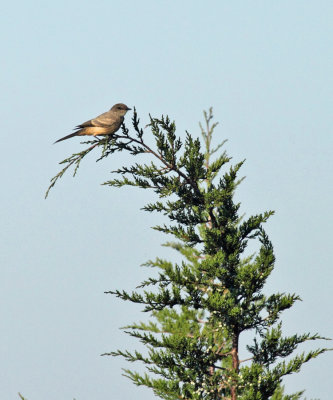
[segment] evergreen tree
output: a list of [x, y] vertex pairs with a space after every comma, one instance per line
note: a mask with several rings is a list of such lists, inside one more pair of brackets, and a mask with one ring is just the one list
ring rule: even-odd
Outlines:
[[[170, 222], [154, 229], [174, 236], [178, 241], [167, 244], [180, 252], [185, 257], [181, 263], [174, 263], [160, 258], [147, 262], [147, 266], [157, 268], [157, 275], [146, 280], [132, 293], [119, 290], [109, 292], [124, 300], [141, 304], [145, 312], [151, 313], [152, 322], [133, 324], [127, 327], [126, 332], [141, 341], [147, 347], [147, 354], [119, 350], [109, 354], [123, 357], [131, 362], [140, 361], [146, 365], [147, 373], [142, 374], [126, 369], [125, 374], [137, 385], [143, 385], [153, 389], [154, 393], [164, 399], [233, 399], [252, 400], [300, 398], [301, 392], [290, 396], [284, 395], [280, 385], [284, 376], [299, 371], [303, 364], [327, 350], [323, 348], [290, 357], [299, 344], [312, 340], [325, 339], [316, 334], [305, 334], [286, 337], [282, 336], [281, 312], [291, 307], [300, 298], [295, 294], [277, 293], [269, 296], [263, 295], [263, 286], [274, 267], [275, 259], [272, 245], [262, 226], [274, 212], [270, 211], [244, 219], [239, 213], [240, 204], [234, 201], [234, 193], [241, 180], [238, 176], [243, 161], [230, 166], [231, 159], [224, 151], [211, 162], [211, 157], [223, 144], [211, 151], [212, 133], [217, 124], [211, 126], [212, 110], [205, 114], [206, 129], [201, 127], [206, 150], [201, 150], [200, 140], [186, 134], [185, 143], [177, 136], [175, 124], [166, 117], [159, 119], [151, 117], [149, 126], [155, 139], [155, 147], [150, 147], [144, 139], [144, 132], [140, 127], [136, 111], [133, 118], [134, 135], [123, 124], [122, 133], [99, 140], [89, 141], [89, 148], [64, 160], [65, 168], [51, 180], [50, 189], [71, 165], [75, 165], [74, 175], [83, 158], [96, 147], [102, 147], [101, 160], [118, 151], [129, 151], [133, 156], [150, 155], [155, 159], [148, 164], [136, 163], [129, 167], [125, 166], [113, 171], [118, 177], [104, 184], [115, 187], [132, 186], [153, 190], [160, 199], [145, 206], [143, 210], [160, 212], [167, 216]], [[256, 338], [246, 347], [252, 356], [246, 360], [239, 360], [239, 340], [241, 333], [252, 330]], [[250, 240], [260, 242], [257, 254], [245, 254]]]

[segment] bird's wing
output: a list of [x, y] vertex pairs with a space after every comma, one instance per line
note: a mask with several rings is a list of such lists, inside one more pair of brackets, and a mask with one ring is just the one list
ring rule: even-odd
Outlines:
[[92, 123], [93, 120], [88, 120], [90, 121], [87, 121], [83, 123], [76, 126], [75, 129], [82, 129], [80, 128], [95, 126]]
[[106, 112], [102, 114], [93, 119], [87, 121], [83, 123], [76, 126], [76, 129], [79, 129], [87, 127], [106, 127], [110, 126], [114, 122], [112, 116], [111, 118], [110, 112]]

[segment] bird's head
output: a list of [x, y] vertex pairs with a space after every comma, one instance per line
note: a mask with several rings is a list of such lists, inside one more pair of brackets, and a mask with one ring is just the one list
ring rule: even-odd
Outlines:
[[116, 113], [121, 116], [123, 116], [128, 112], [126, 111], [130, 110], [132, 109], [128, 107], [124, 104], [122, 103], [117, 103], [111, 108], [111, 112], [112, 111]]

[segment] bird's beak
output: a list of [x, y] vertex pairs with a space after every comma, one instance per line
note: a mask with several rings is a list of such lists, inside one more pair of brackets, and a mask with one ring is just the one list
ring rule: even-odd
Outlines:
[[127, 106], [127, 111], [132, 109], [128, 107]]

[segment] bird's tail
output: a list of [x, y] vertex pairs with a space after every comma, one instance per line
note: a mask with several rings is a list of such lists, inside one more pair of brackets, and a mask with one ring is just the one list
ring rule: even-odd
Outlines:
[[70, 138], [78, 135], [78, 132], [75, 132], [59, 139], [55, 142], [53, 143], [57, 143], [59, 142]]

